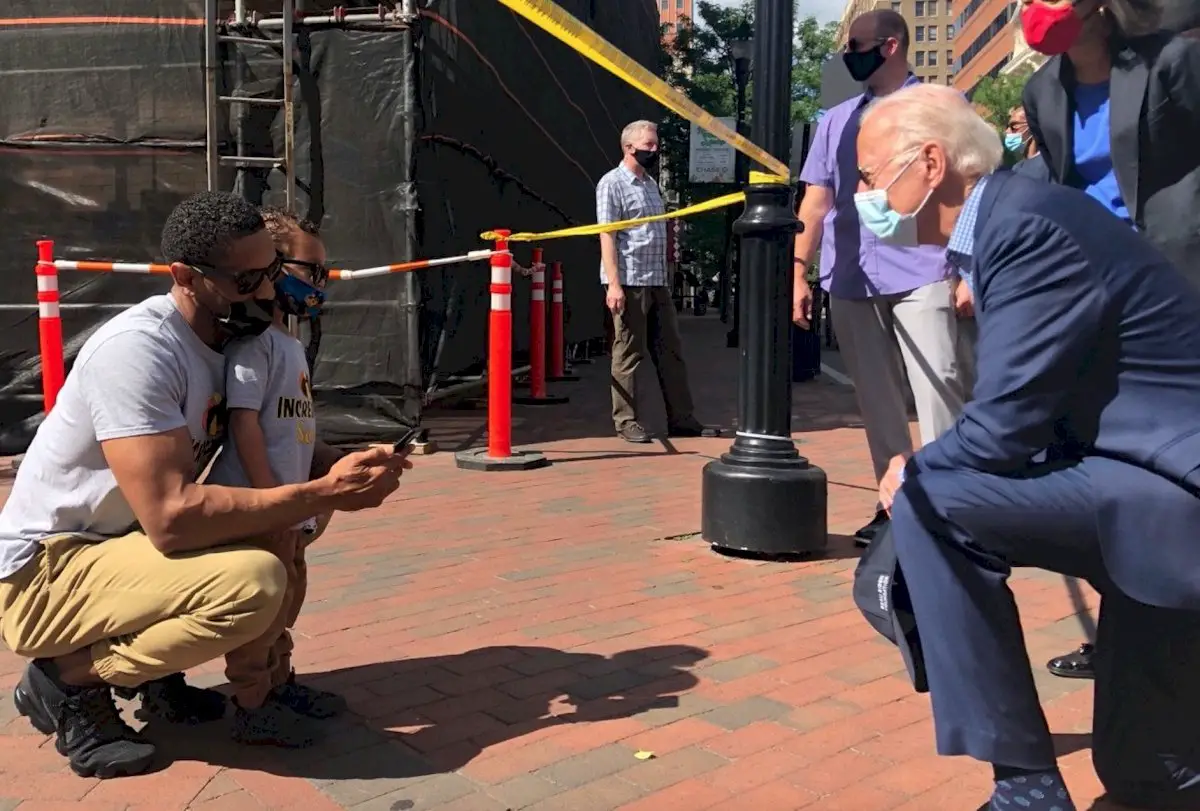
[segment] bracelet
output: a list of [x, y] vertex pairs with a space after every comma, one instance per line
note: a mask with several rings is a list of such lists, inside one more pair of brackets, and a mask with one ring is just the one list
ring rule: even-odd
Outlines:
[[802, 259], [798, 258], [794, 258], [794, 264], [803, 267], [807, 270], [809, 267], [809, 263]]

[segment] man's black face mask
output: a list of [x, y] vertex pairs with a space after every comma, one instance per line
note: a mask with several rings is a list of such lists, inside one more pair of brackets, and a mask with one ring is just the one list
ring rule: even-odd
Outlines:
[[850, 74], [855, 81], [863, 82], [870, 78], [884, 63], [886, 59], [882, 53], [882, 42], [869, 50], [861, 52], [847, 50], [843, 55], [843, 60]]
[[650, 150], [636, 149], [633, 154], [635, 160], [644, 170], [653, 171], [657, 168], [659, 161], [659, 152]]
[[216, 319], [221, 330], [231, 339], [256, 337], [264, 333], [272, 324], [276, 303], [274, 299], [253, 299], [231, 303], [228, 315]]

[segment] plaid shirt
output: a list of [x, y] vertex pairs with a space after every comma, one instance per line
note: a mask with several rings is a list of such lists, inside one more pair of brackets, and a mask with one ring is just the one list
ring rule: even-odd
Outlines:
[[[660, 221], [636, 226], [615, 233], [619, 281], [623, 286], [640, 287], [664, 287], [668, 285], [666, 265], [667, 237], [666, 222]], [[663, 214], [665, 209], [657, 183], [646, 174], [640, 179], [622, 163], [601, 178], [596, 188], [597, 222], [603, 224]], [[609, 283], [602, 265], [599, 278], [603, 284]]]
[[986, 176], [980, 179], [967, 197], [948, 242], [946, 253], [947, 260], [951, 267], [957, 271], [972, 293], [974, 292], [973, 257], [975, 229], [983, 192], [990, 177]]

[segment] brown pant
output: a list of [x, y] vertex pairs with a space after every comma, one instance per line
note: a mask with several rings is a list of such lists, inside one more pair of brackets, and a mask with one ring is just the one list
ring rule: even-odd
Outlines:
[[647, 350], [654, 365], [662, 392], [669, 426], [689, 422], [693, 417], [693, 406], [674, 304], [668, 287], [625, 287], [625, 306], [623, 312], [613, 314], [614, 335], [611, 366], [612, 410], [614, 423], [618, 431], [637, 420], [636, 372]]
[[280, 613], [285, 591], [285, 570], [276, 557], [259, 548], [232, 546], [170, 556], [160, 553], [144, 534], [138, 532], [100, 542], [64, 535], [45, 539], [37, 557], [0, 584], [0, 631], [9, 649], [26, 658], [54, 658], [89, 648], [96, 673], [107, 683], [121, 687], [132, 687], [212, 661], [258, 637]]
[[294, 646], [289, 629], [294, 627], [303, 606], [307, 589], [306, 545], [316, 536], [306, 536], [294, 529], [276, 535], [273, 551], [284, 565], [287, 575], [287, 581], [282, 608], [273, 623], [255, 640], [226, 654], [226, 677], [233, 688], [237, 702], [241, 707], [254, 708], [261, 706], [271, 691], [288, 680], [292, 670], [291, 656]]

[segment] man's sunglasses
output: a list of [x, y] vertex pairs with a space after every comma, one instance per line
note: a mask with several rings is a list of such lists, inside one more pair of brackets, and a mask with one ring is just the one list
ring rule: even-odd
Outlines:
[[212, 266], [203, 264], [189, 264], [191, 268], [204, 277], [214, 280], [221, 280], [232, 281], [239, 295], [247, 295], [253, 293], [260, 287], [264, 280], [275, 281], [281, 273], [285, 258], [282, 253], [277, 251], [275, 258], [269, 266], [262, 268], [234, 272], [218, 269]]
[[304, 268], [309, 274], [311, 278], [311, 284], [315, 287], [323, 287], [326, 283], [329, 277], [329, 268], [326, 264], [303, 261], [290, 257], [283, 257], [283, 264]]

